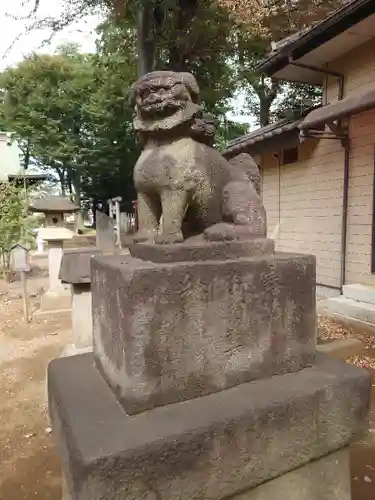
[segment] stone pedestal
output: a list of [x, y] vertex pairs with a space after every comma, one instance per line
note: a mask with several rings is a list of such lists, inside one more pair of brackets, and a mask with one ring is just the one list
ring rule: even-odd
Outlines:
[[[95, 359], [99, 368], [129, 414], [222, 390], [255, 379], [299, 370], [313, 362], [315, 353], [315, 261], [311, 256], [279, 255], [258, 255], [237, 260], [157, 263], [124, 256], [95, 258], [92, 263], [92, 280]], [[218, 245], [210, 244], [212, 255]]]
[[[275, 491], [271, 481], [283, 482], [283, 488], [299, 483], [299, 491], [284, 492], [283, 500], [332, 500], [328, 493], [333, 491], [344, 492], [346, 496], [336, 496], [337, 500], [349, 500], [347, 466], [333, 478], [328, 471], [326, 476], [320, 474], [329, 460], [327, 456], [348, 445], [364, 431], [368, 405], [370, 377], [365, 371], [319, 354], [315, 366], [298, 372], [242, 384], [234, 388], [179, 403], [157, 408], [131, 417], [126, 414], [94, 365], [92, 353], [53, 361], [49, 368], [49, 406], [54, 435], [58, 444], [72, 500], [125, 500], [129, 499], [182, 500], [222, 499], [241, 493], [241, 499], [258, 499], [279, 497], [264, 497], [262, 492]], [[322, 496], [320, 486], [327, 486], [327, 494]], [[282, 480], [280, 476], [292, 471], [293, 475]], [[305, 487], [305, 496], [297, 496]]]
[[91, 285], [91, 278], [90, 265], [92, 257], [99, 255], [103, 252], [94, 248], [81, 249], [65, 251], [62, 258], [59, 275], [59, 279], [62, 283], [71, 285], [72, 303], [72, 343], [67, 346], [63, 352], [63, 356], [69, 356], [93, 350], [92, 349], [92, 308]]
[[230, 498], [241, 500], [350, 500], [347, 446], [365, 431], [371, 385], [369, 374], [361, 369], [316, 352], [315, 264], [314, 257], [273, 253], [272, 243], [252, 240], [248, 242], [206, 243], [195, 251], [188, 243], [168, 246], [140, 245], [131, 249], [132, 256], [95, 257], [92, 261], [93, 335], [94, 349], [92, 353], [55, 360], [48, 366], [49, 408], [54, 433], [62, 459], [68, 494], [72, 500], [219, 500]]

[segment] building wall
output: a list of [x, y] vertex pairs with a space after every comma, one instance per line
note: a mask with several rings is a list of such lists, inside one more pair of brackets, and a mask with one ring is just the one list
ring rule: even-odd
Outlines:
[[[317, 260], [317, 283], [333, 287], [340, 287], [340, 273], [344, 160], [344, 150], [339, 140], [321, 140], [316, 142], [312, 140], [301, 146], [300, 158], [297, 163], [279, 166], [278, 161], [271, 160], [271, 156], [264, 157], [261, 163], [263, 171], [263, 193], [264, 203], [268, 213], [269, 237], [275, 237], [277, 248], [282, 251], [293, 251], [316, 254]], [[375, 131], [375, 110], [350, 117], [349, 123], [350, 149], [348, 202], [346, 264], [346, 283], [358, 283], [375, 285], [375, 275], [371, 275], [371, 257]], [[361, 93], [375, 87], [375, 39], [329, 64], [329, 68], [344, 74], [344, 97], [357, 93]], [[333, 102], [338, 99], [338, 78], [328, 77], [325, 83], [325, 103]]]
[[374, 155], [375, 147], [375, 109], [352, 117], [349, 124], [350, 138], [350, 152], [349, 175], [347, 232], [346, 267], [346, 283], [360, 283], [368, 285], [375, 285], [375, 276], [371, 272], [371, 255], [373, 204]]
[[[371, 273], [371, 258], [373, 187], [375, 134], [375, 110], [352, 116], [349, 121], [350, 153], [348, 203], [346, 266], [346, 283], [358, 283], [375, 285], [375, 277]], [[329, 68], [344, 74], [344, 97], [364, 92], [375, 88], [375, 38], [365, 44], [353, 50], [344, 56], [330, 63]], [[335, 102], [338, 97], [338, 80], [331, 77], [326, 81], [326, 90], [327, 102]]]
[[279, 251], [288, 251], [313, 254], [317, 257], [317, 283], [332, 287], [340, 287], [341, 224], [342, 220], [343, 152], [341, 146], [337, 141], [325, 140], [309, 140], [300, 146], [299, 161], [292, 164], [282, 165], [270, 156], [264, 157], [261, 165], [262, 171], [262, 187], [263, 201], [268, 215], [268, 236], [276, 240], [276, 246]]
[[[329, 63], [328, 68], [344, 75], [344, 97], [357, 93], [361, 93], [374, 87], [375, 79], [375, 37], [374, 39], [352, 50], [344, 56]], [[326, 81], [326, 99], [328, 103], [336, 101], [338, 97], [338, 79], [334, 77], [328, 77]]]

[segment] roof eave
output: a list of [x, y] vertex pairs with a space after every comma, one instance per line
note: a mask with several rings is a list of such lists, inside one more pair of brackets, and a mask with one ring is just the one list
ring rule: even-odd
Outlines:
[[297, 60], [363, 20], [375, 12], [375, 2], [372, 0], [359, 0], [349, 5], [345, 6], [336, 13], [330, 16], [296, 40], [285, 46], [277, 53], [268, 57], [257, 65], [255, 69], [256, 72], [271, 76], [282, 69], [289, 64], [291, 60]]

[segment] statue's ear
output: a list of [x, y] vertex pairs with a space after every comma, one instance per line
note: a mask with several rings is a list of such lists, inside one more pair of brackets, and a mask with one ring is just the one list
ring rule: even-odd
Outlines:
[[183, 83], [189, 91], [191, 98], [194, 103], [198, 103], [199, 99], [199, 87], [197, 82], [195, 78], [192, 74], [187, 72], [184, 72], [179, 74], [180, 77]]

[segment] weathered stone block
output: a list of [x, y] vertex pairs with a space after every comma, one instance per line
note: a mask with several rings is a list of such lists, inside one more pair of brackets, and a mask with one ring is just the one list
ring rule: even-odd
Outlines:
[[100, 250], [95, 248], [81, 248], [79, 249], [65, 250], [62, 257], [59, 273], [59, 278], [63, 283], [76, 284], [91, 284], [91, 271], [90, 273], [91, 258], [97, 255], [104, 253]]
[[218, 391], [255, 379], [299, 370], [313, 361], [316, 347], [315, 282], [315, 262], [314, 257], [279, 254], [273, 256], [225, 261], [189, 262], [170, 264], [157, 264], [128, 257], [97, 257], [92, 260], [93, 327], [95, 359], [100, 369], [129, 414]]
[[170, 500], [220, 500], [250, 489], [342, 448], [361, 435], [366, 426], [371, 385], [370, 376], [366, 371], [324, 355], [318, 355], [315, 366], [293, 373], [255, 381], [207, 396], [159, 408], [134, 416], [127, 416], [94, 365], [92, 355], [87, 354], [55, 360], [49, 365], [49, 405], [54, 435], [59, 448], [70, 494], [73, 500], [133, 500], [137, 499]]

